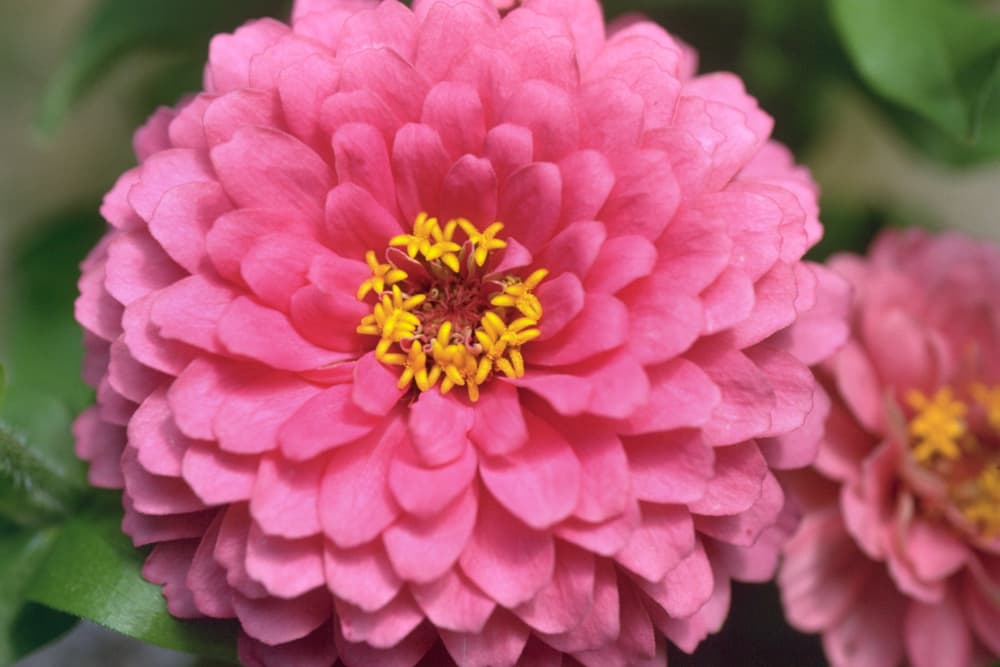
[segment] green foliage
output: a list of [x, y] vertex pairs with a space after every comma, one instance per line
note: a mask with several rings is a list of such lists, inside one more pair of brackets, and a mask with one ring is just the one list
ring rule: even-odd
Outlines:
[[1000, 17], [952, 0], [829, 0], [832, 16], [848, 53], [865, 82], [881, 96], [923, 118], [950, 135], [957, 141], [991, 155], [1000, 151], [1000, 65]]
[[169, 615], [160, 588], [142, 579], [141, 570], [145, 553], [135, 548], [120, 530], [121, 512], [109, 511], [109, 503], [99, 501], [95, 507], [72, 518], [61, 526], [46, 557], [27, 587], [27, 598], [58, 610], [90, 619], [113, 630], [155, 645], [226, 661], [235, 661], [236, 623], [209, 620], [191, 621], [179, 620]]
[[181, 82], [187, 87], [197, 82], [209, 39], [216, 33], [232, 29], [250, 17], [281, 14], [287, 11], [288, 2], [284, 0], [242, 0], [238, 2], [222, 0], [101, 0], [90, 19], [48, 87], [37, 124], [41, 132], [49, 134], [58, 129], [70, 108], [125, 57], [139, 52], [156, 53], [172, 58], [183, 70], [174, 72], [171, 81]]

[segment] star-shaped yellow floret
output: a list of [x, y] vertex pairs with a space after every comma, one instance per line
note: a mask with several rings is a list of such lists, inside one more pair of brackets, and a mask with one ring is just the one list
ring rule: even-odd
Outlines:
[[439, 260], [454, 272], [458, 273], [460, 269], [458, 254], [462, 247], [453, 241], [453, 236], [458, 225], [458, 221], [450, 221], [442, 228], [437, 218], [430, 216], [426, 213], [421, 213], [417, 218], [414, 224], [413, 233], [397, 235], [390, 240], [389, 245], [395, 247], [405, 247], [407, 255], [412, 259], [420, 255], [429, 262]]
[[532, 292], [548, 274], [547, 269], [538, 269], [522, 281], [516, 278], [511, 279], [505, 284], [503, 292], [491, 299], [491, 305], [499, 307], [514, 307], [524, 316], [538, 321], [543, 313], [540, 301]]
[[507, 248], [507, 243], [503, 240], [495, 237], [505, 226], [499, 222], [494, 222], [481, 232], [469, 221], [465, 219], [458, 219], [457, 223], [467, 235], [472, 246], [476, 265], [482, 267], [492, 250]]
[[917, 390], [909, 391], [906, 397], [907, 402], [916, 412], [909, 424], [909, 433], [916, 441], [914, 448], [914, 456], [918, 462], [925, 463], [937, 457], [956, 461], [961, 455], [960, 440], [966, 434], [967, 426], [965, 419], [967, 407], [964, 402], [957, 400], [949, 387], [940, 388], [931, 398]]
[[374, 251], [368, 251], [365, 256], [365, 260], [373, 275], [361, 284], [357, 292], [357, 299], [362, 300], [373, 289], [377, 295], [382, 293], [387, 287], [404, 280], [408, 277], [407, 273], [387, 263], [379, 263]]

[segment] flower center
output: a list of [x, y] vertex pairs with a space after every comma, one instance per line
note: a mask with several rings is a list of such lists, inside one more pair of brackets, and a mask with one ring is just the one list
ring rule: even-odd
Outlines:
[[907, 426], [912, 455], [917, 464], [945, 482], [950, 501], [977, 533], [988, 539], [1000, 537], [1000, 386], [989, 387], [977, 383], [972, 386], [965, 396], [958, 397], [951, 387], [939, 388], [932, 397], [917, 391], [907, 393], [906, 402], [913, 412]]
[[373, 250], [366, 253], [366, 261], [373, 274], [360, 285], [356, 297], [372, 304], [372, 312], [364, 317], [357, 329], [358, 333], [377, 337], [376, 358], [384, 364], [402, 367], [398, 385], [403, 390], [414, 384], [419, 392], [437, 387], [445, 395], [456, 386], [464, 386], [471, 401], [479, 399], [479, 388], [497, 372], [513, 379], [524, 375], [524, 360], [520, 347], [539, 336], [542, 307], [533, 291], [549, 272], [541, 268], [525, 276], [497, 270], [497, 251], [507, 248], [507, 242], [498, 237], [504, 225], [496, 221], [481, 231], [467, 219], [455, 219], [441, 225], [437, 219], [422, 212], [414, 222], [412, 233], [391, 238], [382, 264]]

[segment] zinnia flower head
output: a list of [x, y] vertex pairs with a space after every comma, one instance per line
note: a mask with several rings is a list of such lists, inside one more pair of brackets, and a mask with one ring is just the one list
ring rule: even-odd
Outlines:
[[213, 39], [202, 93], [156, 115], [135, 135], [139, 165], [121, 177], [102, 207], [111, 230], [85, 263], [77, 312], [88, 340], [87, 378], [98, 388], [98, 404], [77, 422], [78, 448], [96, 485], [124, 488], [125, 528], [137, 544], [155, 544], [144, 574], [162, 585], [175, 616], [239, 618], [241, 659], [248, 665], [412, 665], [422, 659], [467, 667], [548, 664], [631, 665], [663, 655], [665, 635], [689, 651], [726, 616], [730, 577], [766, 578], [775, 562], [784, 496], [770, 468], [804, 466], [814, 455], [826, 402], [806, 366], [827, 355], [846, 331], [827, 295], [844, 297], [832, 275], [800, 260], [820, 235], [813, 184], [782, 147], [767, 141], [772, 123], [731, 74], [694, 77], [694, 54], [654, 24], [633, 20], [606, 31], [600, 9], [592, 0], [527, 0], [501, 9], [481, 0], [417, 0], [412, 10], [395, 1], [299, 0], [290, 26], [265, 19]]
[[875, 242], [868, 258], [847, 255], [834, 258], [829, 265], [853, 284], [856, 294], [850, 342], [823, 366], [823, 375], [834, 396], [831, 415], [814, 473], [801, 480], [807, 513], [798, 533], [791, 539], [779, 577], [788, 618], [802, 630], [822, 632], [826, 652], [836, 667], [894, 667], [904, 661], [917, 667], [964, 667], [985, 663], [987, 655], [1000, 655], [1000, 420], [1000, 247], [952, 233], [937, 235], [911, 230], [886, 232]]

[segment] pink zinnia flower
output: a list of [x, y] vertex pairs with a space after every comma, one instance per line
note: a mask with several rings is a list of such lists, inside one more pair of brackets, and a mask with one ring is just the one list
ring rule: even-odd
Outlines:
[[885, 232], [875, 243], [868, 258], [838, 255], [829, 265], [853, 284], [856, 294], [850, 342], [825, 365], [823, 375], [835, 398], [815, 472], [800, 479], [807, 516], [788, 546], [779, 579], [789, 620], [801, 630], [822, 632], [826, 652], [835, 667], [894, 667], [904, 661], [916, 667], [967, 667], [985, 663], [987, 655], [1000, 656], [1000, 359], [1000, 247], [954, 234], [935, 236], [919, 230]]
[[77, 423], [78, 448], [96, 485], [124, 488], [125, 528], [137, 544], [155, 544], [144, 573], [163, 585], [172, 614], [239, 618], [241, 659], [254, 665], [413, 665], [427, 653], [464, 667], [559, 663], [565, 653], [586, 665], [637, 665], [664, 652], [662, 632], [687, 651], [720, 625], [728, 607], [729, 578], [766, 578], [775, 562], [784, 497], [770, 469], [805, 465], [814, 455], [826, 403], [806, 366], [829, 352], [846, 331], [833, 308], [816, 305], [837, 280], [800, 259], [821, 234], [813, 183], [768, 136], [772, 123], [731, 74], [694, 77], [694, 55], [654, 24], [634, 20], [606, 33], [599, 5], [590, 0], [526, 0], [502, 12], [485, 0], [394, 2], [299, 0], [290, 26], [264, 19], [212, 41], [203, 94], [157, 113], [135, 137], [140, 165], [122, 176], [103, 204], [111, 230], [85, 263], [77, 316], [88, 332], [87, 379], [98, 388], [98, 404]]

